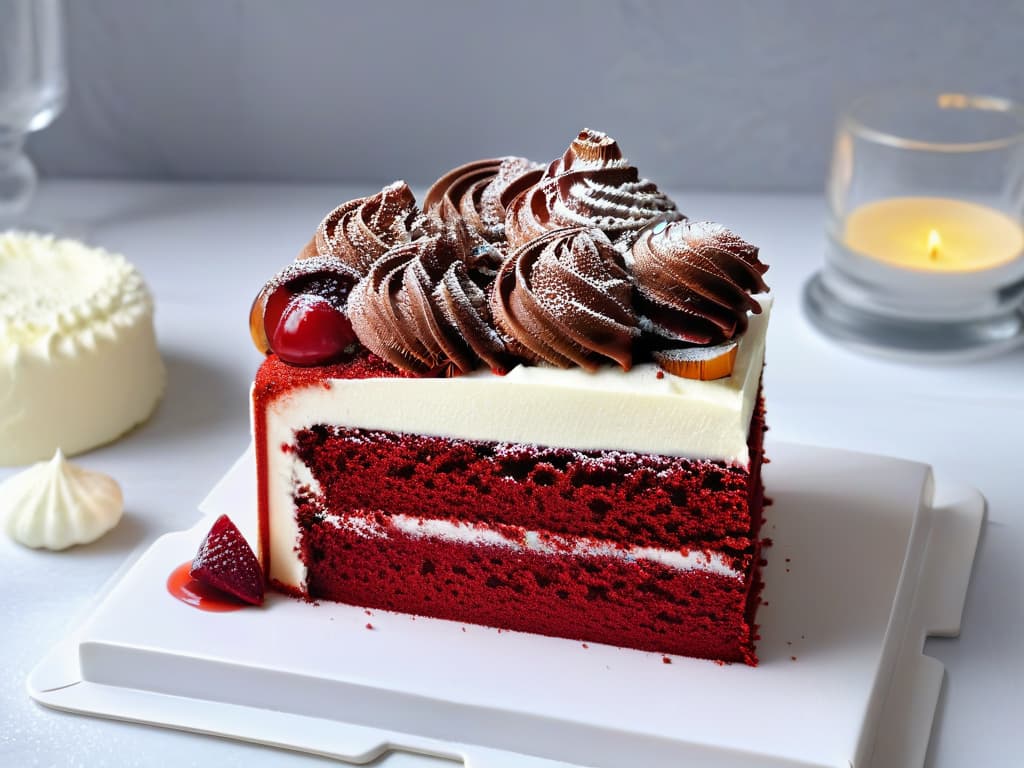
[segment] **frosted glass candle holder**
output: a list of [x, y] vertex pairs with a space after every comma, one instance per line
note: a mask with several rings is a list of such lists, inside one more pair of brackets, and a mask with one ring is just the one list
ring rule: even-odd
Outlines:
[[957, 358], [1001, 351], [1024, 341], [1024, 107], [1004, 99], [964, 94], [894, 89], [855, 101], [839, 119], [827, 189], [829, 215], [825, 264], [806, 286], [803, 303], [809, 320], [827, 335], [865, 350], [901, 355]]

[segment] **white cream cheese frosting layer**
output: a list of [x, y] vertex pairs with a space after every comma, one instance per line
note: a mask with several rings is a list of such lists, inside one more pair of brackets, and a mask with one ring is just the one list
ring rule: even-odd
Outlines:
[[485, 371], [449, 379], [336, 379], [288, 392], [266, 406], [266, 424], [271, 577], [297, 589], [305, 589], [306, 573], [296, 550], [300, 534], [292, 498], [296, 487], [308, 486], [313, 494], [320, 492], [307, 467], [292, 452], [279, 449], [292, 444], [297, 431], [319, 424], [497, 442], [522, 443], [581, 450], [615, 450], [717, 460], [744, 467], [749, 461], [747, 441], [752, 414], [757, 402], [771, 299], [764, 299], [762, 314], [751, 316], [749, 326], [739, 343], [733, 374], [713, 381], [688, 380], [665, 373], [660, 379], [658, 365], [641, 364], [626, 372], [609, 366], [591, 374], [580, 368], [566, 369], [520, 366], [501, 377]]
[[72, 241], [32, 234], [9, 232], [0, 234], [0, 465], [21, 464], [49, 457], [59, 447], [69, 456], [115, 439], [149, 416], [164, 390], [165, 371], [157, 349], [153, 325], [153, 300], [140, 274], [122, 257]]

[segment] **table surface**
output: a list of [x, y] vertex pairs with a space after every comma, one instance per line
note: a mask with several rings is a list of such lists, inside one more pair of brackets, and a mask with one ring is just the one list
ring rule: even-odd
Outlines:
[[[49, 647], [59, 640], [124, 561], [163, 533], [191, 526], [198, 517], [197, 504], [248, 444], [247, 390], [260, 357], [249, 341], [247, 318], [250, 302], [263, 282], [294, 256], [326, 211], [342, 200], [373, 191], [372, 184], [360, 187], [50, 181], [41, 187], [35, 216], [84, 234], [90, 242], [124, 253], [145, 274], [157, 301], [157, 333], [168, 370], [168, 392], [152, 420], [120, 441], [75, 459], [82, 465], [114, 475], [125, 489], [126, 513], [118, 528], [96, 543], [59, 553], [30, 551], [0, 536], [0, 658], [0, 765], [50, 765], [303, 766], [336, 762], [226, 740], [54, 712], [35, 705], [24, 691], [25, 676]], [[772, 440], [803, 442], [898, 456], [932, 464], [943, 477], [973, 484], [987, 496], [989, 506], [959, 638], [929, 640], [925, 651], [945, 663], [947, 674], [927, 761], [934, 768], [1015, 765], [1024, 695], [1019, 639], [1024, 635], [1024, 512], [1017, 487], [1022, 466], [1019, 440], [1024, 434], [1024, 349], [985, 361], [940, 366], [866, 357], [833, 345], [807, 324], [800, 307], [800, 289], [822, 260], [824, 203], [813, 196], [729, 195], [685, 192], [673, 195], [688, 216], [721, 221], [761, 247], [776, 300], [770, 325], [765, 386]], [[398, 753], [379, 761], [388, 768], [452, 764]], [[13, 472], [0, 467], [0, 481]]]

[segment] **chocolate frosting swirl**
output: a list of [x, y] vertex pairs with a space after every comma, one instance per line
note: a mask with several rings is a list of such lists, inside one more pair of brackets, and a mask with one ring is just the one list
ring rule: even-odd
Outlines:
[[368, 349], [397, 367], [419, 374], [435, 374], [446, 369], [469, 372], [480, 358], [495, 370], [505, 371], [509, 360], [505, 345], [493, 326], [486, 296], [470, 278], [465, 261], [469, 238], [461, 224], [442, 224], [435, 221], [431, 227], [436, 233], [393, 248], [375, 262], [367, 274], [353, 289], [348, 302], [348, 314], [357, 337]]
[[759, 259], [759, 250], [719, 224], [708, 222], [657, 223], [642, 234], [631, 249], [633, 279], [636, 289], [636, 304], [644, 331], [670, 346], [674, 343], [711, 344], [735, 338], [747, 328], [747, 311], [760, 313], [761, 307], [749, 294], [768, 290], [762, 276], [768, 269]]
[[519, 246], [549, 230], [577, 226], [602, 229], [619, 250], [627, 250], [640, 230], [659, 219], [673, 221], [685, 218], [676, 208], [675, 204], [650, 181], [639, 178], [637, 169], [630, 165], [613, 139], [600, 132], [584, 129], [560, 158], [551, 163], [541, 180], [512, 200], [506, 213], [506, 235], [511, 246]]
[[[448, 219], [451, 213], [462, 216], [474, 245], [503, 245], [505, 241], [505, 220], [506, 206], [503, 200], [510, 190], [517, 194], [538, 181], [543, 173], [543, 166], [519, 156], [480, 160], [457, 167], [438, 179], [429, 189], [423, 203], [425, 213], [433, 213]], [[446, 198], [451, 204], [450, 208], [440, 205]]]
[[318, 255], [334, 257], [346, 263], [361, 275], [365, 275], [375, 261], [393, 247], [411, 241], [413, 225], [418, 215], [414, 194], [404, 181], [396, 181], [374, 195], [345, 202], [327, 214], [318, 227], [314, 237], [299, 255], [300, 260]]
[[513, 340], [518, 351], [534, 362], [544, 362], [564, 368], [575, 364], [594, 371], [604, 357], [628, 370], [632, 363], [632, 341], [640, 332], [631, 303], [631, 287], [622, 256], [600, 229], [565, 228], [545, 233], [510, 253], [499, 273], [491, 300], [492, 311], [499, 329]]

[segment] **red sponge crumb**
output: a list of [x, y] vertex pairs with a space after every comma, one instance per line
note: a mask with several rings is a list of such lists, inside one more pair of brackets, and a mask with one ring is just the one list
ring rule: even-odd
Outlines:
[[702, 549], [713, 543], [716, 549], [746, 553], [751, 550], [752, 478], [748, 469], [718, 462], [618, 451], [580, 451], [520, 444], [449, 439], [441, 437], [319, 425], [296, 432], [293, 450], [321, 485], [330, 513], [343, 516], [352, 510], [385, 510], [390, 514], [435, 517], [491, 526], [512, 525], [548, 533], [677, 550], [684, 546]]
[[252, 550], [240, 532], [227, 515], [222, 515], [214, 523], [201, 545], [190, 570], [190, 576], [201, 583], [233, 596], [247, 603], [258, 605], [264, 602], [264, 581], [262, 569]]

